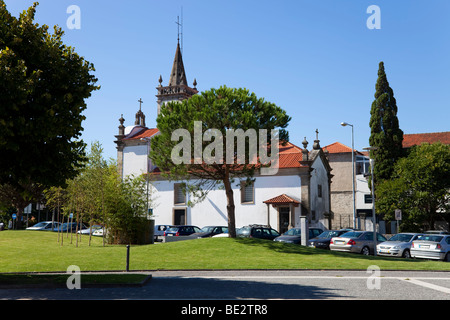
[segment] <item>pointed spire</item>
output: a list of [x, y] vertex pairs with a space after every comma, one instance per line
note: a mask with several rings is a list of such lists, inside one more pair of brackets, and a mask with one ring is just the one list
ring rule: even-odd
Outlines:
[[182, 56], [180, 46], [178, 42], [173, 65], [171, 75], [170, 74], [169, 86], [187, 85], [187, 83]]
[[119, 136], [123, 136], [124, 134], [125, 128], [124, 124], [125, 120], [123, 117], [123, 114], [121, 114], [121, 117], [119, 119], [120, 124], [118, 128], [119, 128]]

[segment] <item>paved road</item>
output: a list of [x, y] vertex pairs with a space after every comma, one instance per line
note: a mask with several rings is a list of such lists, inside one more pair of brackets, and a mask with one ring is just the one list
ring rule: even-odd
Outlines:
[[389, 300], [450, 300], [450, 272], [426, 272], [392, 271], [375, 270], [371, 272], [361, 271], [298, 271], [273, 270], [269, 271], [151, 271], [152, 278], [148, 283], [141, 287], [93, 288], [83, 288], [81, 275], [81, 290], [59, 289], [0, 289], [0, 299], [11, 300], [25, 299], [60, 300], [94, 300], [98, 299], [105, 300], [116, 299], [149, 300], [161, 299], [166, 300], [216, 300], [223, 299], [227, 300], [244, 299], [271, 299], [346, 300], [350, 299]]

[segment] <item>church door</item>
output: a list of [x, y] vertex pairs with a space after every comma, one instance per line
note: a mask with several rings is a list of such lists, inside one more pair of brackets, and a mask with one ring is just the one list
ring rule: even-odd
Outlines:
[[290, 208], [288, 207], [279, 207], [279, 231], [281, 234], [287, 231], [288, 231], [289, 225], [289, 220]]

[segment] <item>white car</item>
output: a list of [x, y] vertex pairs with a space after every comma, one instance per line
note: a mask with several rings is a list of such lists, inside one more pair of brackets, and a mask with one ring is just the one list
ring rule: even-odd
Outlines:
[[421, 234], [415, 233], [398, 233], [390, 238], [389, 240], [381, 243], [377, 245], [377, 254], [381, 256], [390, 256], [397, 257], [410, 258], [411, 256], [410, 251], [411, 245], [413, 241], [418, 239]]
[[60, 223], [58, 222], [47, 221], [43, 221], [36, 224], [31, 227], [26, 228], [26, 230], [31, 230], [48, 231], [52, 231], [54, 227], [55, 228], [56, 228], [60, 226]]
[[97, 230], [93, 231], [92, 235], [95, 236], [99, 236], [103, 237], [104, 235], [104, 229], [102, 228], [98, 228], [100, 229], [95, 229]]
[[[89, 227], [86, 228], [88, 229], [83, 229], [78, 231], [79, 234], [84, 234], [89, 235], [91, 232], [91, 228]], [[100, 225], [93, 225], [92, 228], [92, 232], [93, 234], [96, 230], [101, 229], [102, 229], [102, 226]]]
[[212, 236], [213, 238], [216, 237], [229, 237], [229, 233], [227, 231], [226, 233], [222, 233]]
[[411, 257], [416, 258], [430, 259], [441, 260], [445, 261], [450, 262], [450, 235], [423, 234], [419, 236], [417, 240], [413, 241], [411, 247]]

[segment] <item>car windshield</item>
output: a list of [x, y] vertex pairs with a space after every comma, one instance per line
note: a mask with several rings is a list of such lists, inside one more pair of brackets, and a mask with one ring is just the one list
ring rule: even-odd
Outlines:
[[347, 238], [357, 238], [363, 234], [363, 232], [361, 231], [351, 231], [346, 233], [345, 233], [340, 236], [340, 237]]
[[339, 235], [339, 233], [338, 231], [328, 230], [326, 231], [325, 231], [316, 237], [316, 238], [325, 239], [329, 239], [333, 237], [335, 237]]
[[282, 235], [296, 236], [301, 235], [301, 230], [297, 228], [293, 228], [289, 230]]
[[36, 224], [35, 223], [34, 227], [44, 227], [49, 223], [47, 222], [40, 222]]
[[211, 232], [213, 231], [215, 227], [213, 226], [207, 226], [209, 227], [204, 227], [199, 231], [202, 232], [206, 232], [204, 233]]
[[440, 242], [442, 240], [443, 236], [431, 235], [420, 235], [417, 239], [417, 240], [421, 240], [435, 242]]
[[178, 231], [179, 228], [177, 227], [171, 227], [166, 230], [167, 231]]
[[397, 234], [393, 236], [387, 241], [392, 241], [409, 242], [413, 237], [413, 235], [407, 234]]

